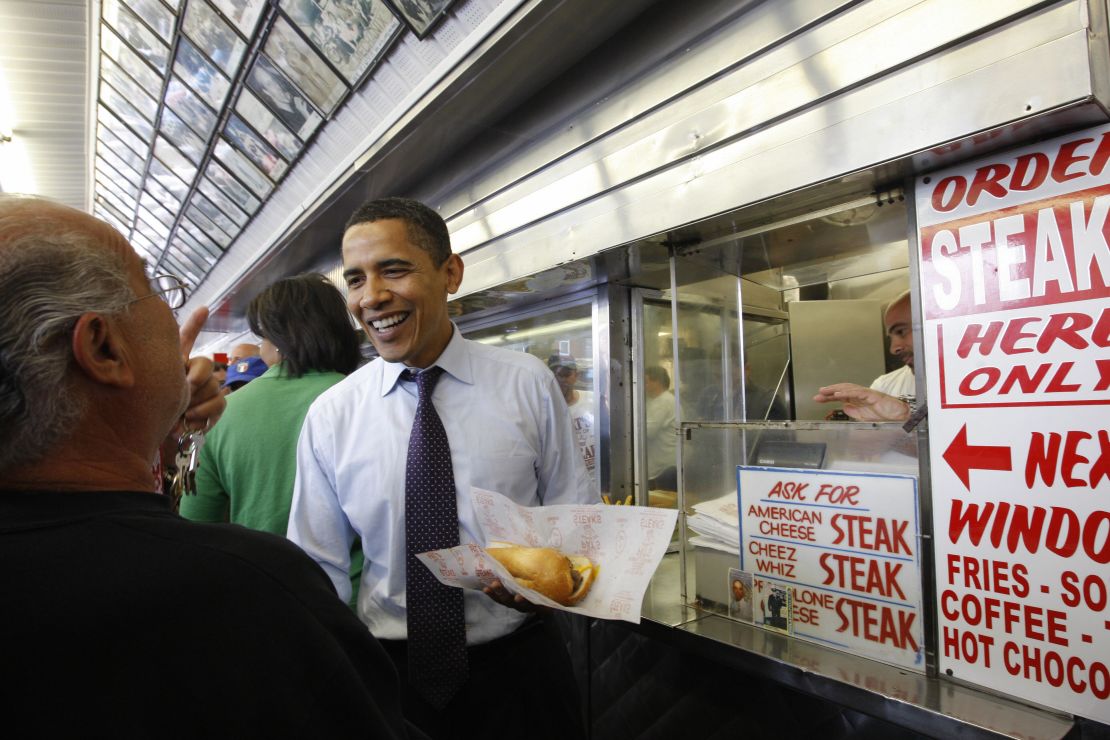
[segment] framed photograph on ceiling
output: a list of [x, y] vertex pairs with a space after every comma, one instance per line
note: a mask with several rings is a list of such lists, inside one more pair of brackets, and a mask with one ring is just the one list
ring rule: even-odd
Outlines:
[[225, 136], [257, 166], [273, 180], [279, 180], [286, 170], [288, 165], [269, 145], [240, 118], [233, 114], [229, 119], [224, 131]]
[[100, 47], [103, 53], [114, 60], [144, 88], [148, 94], [156, 98], [160, 95], [164, 79], [153, 69], [115, 33], [109, 28], [101, 25], [101, 43]]
[[239, 226], [201, 193], [194, 192], [191, 202], [191, 207], [196, 209], [215, 224], [219, 228], [230, 235], [237, 235], [239, 231]]
[[175, 16], [160, 0], [126, 0], [126, 3], [136, 16], [143, 19], [164, 41], [170, 42], [172, 38]]
[[107, 80], [101, 80], [99, 98], [101, 104], [107, 107], [135, 133], [144, 140], [149, 141], [153, 138], [154, 129], [151, 120], [137, 110], [124, 95], [111, 86]]
[[160, 125], [160, 131], [175, 145], [195, 164], [199, 164], [203, 158], [206, 148], [206, 142], [198, 136], [169, 108], [164, 108], [162, 114]]
[[446, 13], [455, 0], [388, 0], [389, 3], [398, 14], [420, 39], [425, 38]]
[[229, 19], [244, 36], [248, 37], [252, 36], [259, 17], [267, 4], [268, 0], [213, 0], [215, 7]]
[[[152, 177], [148, 177], [144, 182], [144, 188], [157, 198], [159, 202], [164, 204], [168, 208], [175, 211], [180, 210], [183, 202], [184, 196], [180, 194], [176, 194]], [[152, 160], [152, 170], [158, 168], [165, 169], [163, 165], [157, 160]]]
[[115, 62], [110, 58], [106, 56], [101, 59], [100, 70], [102, 79], [106, 81], [114, 88], [125, 96], [127, 100], [146, 116], [149, 120], [153, 121], [157, 114], [158, 104], [156, 97], [151, 96], [137, 83]]
[[104, 105], [97, 104], [97, 121], [103, 127], [109, 130], [136, 153], [145, 158], [149, 150], [149, 142], [145, 142], [124, 126], [123, 122]]
[[240, 117], [255, 130], [284, 157], [290, 161], [296, 158], [302, 147], [301, 143], [287, 127], [277, 119], [269, 109], [248, 89], [244, 88], [241, 92], [235, 108]]
[[178, 115], [180, 119], [203, 139], [207, 139], [211, 134], [217, 122], [216, 114], [183, 82], [175, 76], [170, 81], [167, 87], [165, 98], [166, 105]]
[[145, 158], [138, 155], [125, 145], [106, 127], [98, 126], [97, 135], [98, 146], [104, 147], [139, 172], [143, 172], [145, 168]]
[[[240, 229], [247, 223], [248, 217], [233, 201], [211, 185], [207, 179], [203, 178], [198, 182], [198, 191], [206, 197]], [[197, 193], [194, 193], [193, 198], [197, 199]]]
[[210, 160], [205, 172], [205, 178], [200, 181], [199, 189], [211, 198], [214, 192], [221, 192], [228, 197], [248, 215], [253, 214], [260, 205], [260, 201], [226, 169], [215, 160]]
[[128, 8], [122, 5], [116, 0], [105, 0], [102, 5], [102, 17], [107, 24], [117, 31], [119, 35], [132, 49], [149, 62], [160, 72], [165, 73], [168, 63], [169, 47], [160, 39]]
[[153, 150], [155, 156], [173, 172], [189, 184], [195, 179], [197, 172], [197, 166], [191, 162], [170, 142], [164, 136], [158, 136], [155, 141]]
[[[181, 203], [187, 195], [189, 189], [188, 185], [158, 159], [154, 158], [150, 161], [149, 174], [157, 184], [161, 185], [172, 197], [172, 202]], [[159, 197], [158, 191], [147, 181], [146, 188]]]
[[234, 174], [244, 182], [255, 194], [261, 198], [267, 197], [273, 189], [273, 183], [241, 153], [226, 140], [220, 137], [217, 142], [214, 149], [215, 156]]
[[265, 55], [281, 69], [291, 81], [295, 83], [325, 116], [329, 115], [348, 90], [342, 79], [331, 69], [320, 55], [298, 33], [285, 17], [278, 16], [271, 28], [263, 49]]
[[293, 133], [304, 141], [314, 132], [323, 119], [302, 92], [279, 71], [268, 58], [259, 54], [247, 79], [247, 85]]
[[182, 38], [178, 45], [174, 68], [174, 72], [207, 102], [212, 108], [220, 110], [230, 89], [230, 80], [225, 76], [206, 58], [195, 47], [187, 38]]
[[222, 17], [204, 0], [190, 0], [186, 9], [183, 26], [186, 35], [196, 47], [230, 76], [234, 77], [248, 45]]
[[352, 85], [377, 63], [404, 27], [383, 0], [282, 0], [282, 8], [296, 25]]

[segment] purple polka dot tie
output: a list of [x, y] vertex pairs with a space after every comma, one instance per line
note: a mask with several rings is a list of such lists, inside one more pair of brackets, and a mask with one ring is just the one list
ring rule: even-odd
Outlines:
[[419, 400], [409, 442], [406, 470], [405, 512], [407, 610], [409, 681], [436, 709], [445, 706], [466, 680], [468, 672], [462, 589], [444, 586], [415, 556], [419, 553], [456, 546], [460, 543], [455, 485], [448, 438], [432, 401], [432, 391], [444, 370], [434, 367], [419, 373], [406, 369], [406, 379], [417, 381]]

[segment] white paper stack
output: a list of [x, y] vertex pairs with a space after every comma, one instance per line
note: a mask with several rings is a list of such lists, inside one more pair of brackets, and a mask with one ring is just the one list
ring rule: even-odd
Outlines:
[[690, 538], [690, 543], [696, 546], [708, 548], [739, 555], [739, 515], [737, 497], [735, 493], [729, 493], [716, 499], [697, 504], [693, 507], [694, 513], [686, 518], [688, 527], [697, 534]]

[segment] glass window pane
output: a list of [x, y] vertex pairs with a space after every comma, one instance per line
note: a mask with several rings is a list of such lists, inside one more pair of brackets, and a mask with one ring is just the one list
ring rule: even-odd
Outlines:
[[144, 252], [149, 255], [159, 254], [162, 250], [161, 246], [157, 246], [151, 239], [140, 232], [136, 230], [132, 229], [129, 238], [129, 240], [136, 249]]
[[101, 131], [98, 135], [97, 149], [98, 153], [109, 152], [128, 164], [131, 168], [137, 172], [142, 172], [146, 165], [145, 160], [136, 155], [130, 148], [125, 146], [117, 139], [112, 141], [110, 135], [105, 132]]
[[205, 262], [197, 257], [194, 253], [186, 250], [181, 250], [176, 246], [171, 246], [167, 251], [176, 259], [178, 263], [191, 270], [194, 275], [203, 275], [207, 274], [207, 268]]
[[114, 192], [121, 197], [134, 199], [139, 197], [139, 188], [131, 183], [119, 178], [112, 178], [107, 174], [98, 169], [95, 174], [95, 182], [98, 187], [103, 187]]
[[126, 235], [126, 233], [130, 230], [119, 217], [107, 209], [103, 204], [98, 202], [94, 206], [94, 216], [106, 222], [122, 234]]
[[145, 188], [161, 203], [168, 209], [176, 213], [180, 210], [183, 201], [182, 197], [174, 194], [168, 189], [152, 178], [148, 178], [145, 184]]
[[159, 203], [158, 199], [149, 192], [143, 192], [139, 202], [166, 227], [172, 227], [175, 219], [173, 214]]
[[200, 266], [203, 270], [208, 271], [214, 266], [218, 259], [218, 255], [213, 255], [203, 250], [198, 250], [189, 245], [189, 243], [179, 237], [185, 232], [179, 231], [172, 245], [173, 248], [180, 253], [187, 254], [192, 258], [194, 263]]
[[170, 228], [159, 220], [145, 208], [141, 206], [137, 210], [137, 215], [141, 222], [150, 230], [148, 233], [156, 234], [163, 243], [169, 236]]
[[230, 236], [217, 227], [213, 221], [206, 216], [194, 205], [189, 206], [186, 212], [186, 216], [204, 232], [210, 236], [216, 243], [225, 248], [229, 245], [231, 240]]
[[175, 237], [186, 251], [191, 251], [205, 256], [206, 260], [214, 262], [222, 255], [222, 251], [215, 243], [208, 239], [202, 240], [195, 238], [187, 229], [181, 228], [176, 232]]
[[182, 220], [181, 227], [181, 231], [182, 235], [191, 238], [199, 244], [203, 245], [204, 249], [195, 251], [222, 254], [222, 248], [210, 237], [187, 218]]
[[152, 248], [161, 248], [165, 243], [166, 237], [159, 234], [146, 220], [140, 218], [136, 220], [135, 229], [135, 233], [140, 234], [148, 240]]
[[[116, 221], [120, 224], [128, 224], [131, 220], [127, 215], [126, 209], [121, 208], [119, 204], [112, 199], [112, 194], [106, 193], [98, 193], [94, 199], [97, 206], [113, 216]], [[125, 226], [123, 230], [128, 230], [129, 226]]]
[[224, 232], [232, 236], [237, 235], [239, 230], [236, 224], [222, 212], [209, 200], [199, 193], [194, 193], [192, 200], [193, 205]]
[[115, 173], [137, 186], [141, 186], [142, 182], [142, 176], [112, 152], [102, 147], [98, 147], [97, 152], [97, 157], [101, 159], [114, 170]]
[[163, 265], [169, 268], [172, 273], [182, 278], [191, 287], [199, 285], [205, 275], [205, 271], [186, 258], [182, 253], [171, 246], [163, 259]]
[[198, 190], [212, 202], [213, 206], [217, 208], [236, 225], [240, 227], [244, 226], [250, 217], [236, 206], [232, 200], [228, 198], [204, 178], [198, 183]]

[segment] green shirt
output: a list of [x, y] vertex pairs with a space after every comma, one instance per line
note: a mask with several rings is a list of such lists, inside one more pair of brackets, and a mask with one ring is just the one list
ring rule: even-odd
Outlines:
[[[300, 378], [290, 378], [282, 374], [280, 363], [228, 396], [226, 409], [219, 421], [207, 434], [200, 456], [196, 479], [197, 495], [182, 497], [180, 514], [190, 520], [208, 522], [229, 522], [282, 536], [286, 534], [296, 472], [296, 449], [301, 428], [309, 407], [318, 396], [344, 378], [342, 374], [331, 372], [309, 372]], [[352, 561], [352, 582], [357, 591], [362, 562], [360, 552]]]

